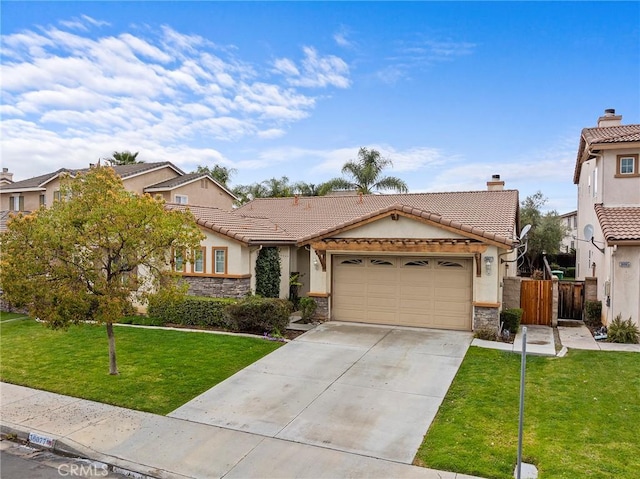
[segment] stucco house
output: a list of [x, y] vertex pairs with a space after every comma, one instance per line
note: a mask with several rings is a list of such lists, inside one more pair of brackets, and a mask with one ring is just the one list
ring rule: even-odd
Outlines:
[[619, 314], [625, 319], [631, 318], [636, 324], [640, 323], [640, 124], [622, 125], [622, 116], [615, 114], [615, 110], [609, 108], [598, 120], [597, 126], [582, 129], [575, 167], [574, 182], [578, 187], [576, 278], [597, 277], [597, 298], [603, 302], [602, 322], [608, 323]]
[[[196, 204], [231, 209], [236, 198], [231, 192], [208, 175], [195, 173], [187, 174], [169, 162], [156, 162], [114, 166], [114, 170], [122, 178], [125, 188], [138, 194], [149, 193], [153, 195], [160, 195], [167, 201], [183, 204]], [[4, 228], [9, 211], [33, 211], [44, 205], [50, 205], [60, 197], [60, 180], [63, 175], [74, 175], [87, 169], [69, 169], [63, 168], [50, 173], [14, 182], [12, 174], [4, 167], [0, 177], [0, 207], [2, 222], [0, 228]]]
[[578, 237], [577, 220], [577, 210], [576, 210], [560, 215], [560, 217], [563, 225], [566, 229], [566, 233], [561, 242], [560, 251], [563, 253], [570, 253], [571, 251], [576, 249], [576, 238]]
[[[233, 210], [234, 195], [207, 175], [186, 174], [169, 162], [115, 166], [129, 191], [163, 195], [168, 209], [190, 209], [205, 236], [200, 248], [192, 255], [173, 250], [172, 268], [188, 283], [191, 295], [242, 297], [255, 291], [255, 263], [261, 247], [277, 247], [281, 263], [280, 297], [288, 298], [290, 275], [297, 273], [302, 284], [298, 294], [313, 297], [318, 304], [317, 317], [324, 319], [462, 330], [474, 330], [485, 327], [498, 329], [504, 277], [516, 275], [515, 250], [518, 244], [519, 203], [517, 190], [504, 190], [504, 184], [497, 175], [487, 184], [488, 190], [461, 192], [378, 195], [342, 195], [257, 199]], [[2, 217], [6, 220], [9, 211], [28, 211], [53, 202], [59, 195], [60, 176], [83, 170], [62, 170], [16, 182], [5, 172], [6, 181], [0, 187]]]
[[189, 284], [191, 293], [215, 296], [241, 296], [255, 289], [255, 262], [260, 248], [277, 246], [281, 261], [281, 297], [289, 297], [289, 274], [300, 273], [300, 294], [314, 298], [318, 304], [318, 314], [321, 318], [347, 321], [462, 330], [473, 330], [485, 327], [498, 328], [504, 277], [517, 274], [514, 262], [519, 220], [518, 191], [504, 190], [502, 181], [490, 181], [486, 191], [439, 193], [272, 198], [257, 199], [231, 212], [216, 208], [168, 204], [168, 208], [191, 209], [206, 237], [193, 264], [177, 260], [174, 266]]

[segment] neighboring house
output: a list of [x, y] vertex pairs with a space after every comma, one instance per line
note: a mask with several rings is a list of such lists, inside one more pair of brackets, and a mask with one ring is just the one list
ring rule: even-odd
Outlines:
[[566, 229], [566, 233], [561, 242], [560, 251], [563, 253], [570, 253], [576, 249], [576, 240], [578, 236], [577, 221], [577, 211], [574, 211], [560, 215], [562, 224]]
[[625, 319], [631, 317], [636, 324], [640, 323], [640, 125], [621, 125], [622, 118], [611, 109], [599, 118], [597, 127], [582, 129], [573, 182], [578, 185], [578, 235], [576, 266], [576, 278], [597, 277], [597, 298], [602, 301], [603, 308], [602, 317], [606, 324], [619, 314]]
[[[117, 174], [122, 178], [124, 186], [130, 191], [140, 194], [160, 195], [168, 202], [174, 202], [182, 204], [193, 204], [231, 209], [236, 198], [230, 191], [206, 174], [187, 174], [169, 162], [159, 162], [157, 163], [140, 163], [113, 167]], [[63, 175], [74, 175], [89, 169], [72, 170], [63, 168], [50, 173], [14, 182], [6, 167], [0, 176], [0, 218], [6, 218], [11, 211], [33, 211], [44, 205], [51, 205], [55, 200], [60, 198], [60, 180]], [[6, 221], [1, 221], [0, 230], [5, 229]]]
[[502, 296], [502, 279], [516, 274], [514, 248], [517, 244], [519, 206], [517, 190], [503, 190], [504, 181], [491, 181], [488, 191], [441, 193], [273, 198], [256, 199], [234, 211], [171, 204], [168, 208], [191, 209], [207, 238], [193, 264], [184, 262], [179, 251], [174, 266], [189, 283], [191, 293], [215, 296], [240, 296], [255, 290], [255, 261], [261, 248], [271, 246], [278, 247], [281, 261], [281, 297], [288, 297], [290, 273], [300, 273], [300, 294], [313, 297], [319, 305], [318, 316], [336, 320], [462, 330], [470, 330], [485, 327], [498, 328]]

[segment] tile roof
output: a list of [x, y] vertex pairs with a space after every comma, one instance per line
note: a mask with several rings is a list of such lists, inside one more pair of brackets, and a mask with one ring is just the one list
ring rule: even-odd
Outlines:
[[[24, 189], [39, 188], [60, 174], [66, 172], [75, 175], [80, 172], [84, 172], [89, 171], [89, 168], [73, 169], [62, 168], [53, 172], [0, 186], [0, 191], [5, 190]], [[146, 163], [140, 163], [128, 165], [121, 165], [113, 167], [115, 171], [121, 178], [125, 178], [151, 170], [165, 166], [170, 166], [181, 174], [185, 174], [180, 169], [174, 166], [171, 162], [165, 161], [166, 162]]]
[[206, 178], [231, 196], [234, 200], [238, 198], [226, 187], [217, 181], [208, 174], [204, 173], [190, 173], [166, 180], [156, 184], [144, 187], [144, 191], [162, 191], [171, 190], [182, 185], [195, 181], [199, 179]]
[[212, 231], [229, 237], [246, 244], [261, 244], [265, 243], [286, 244], [295, 244], [295, 238], [278, 225], [265, 218], [247, 217], [233, 211], [229, 211], [213, 207], [186, 205], [167, 203], [166, 208], [170, 210], [190, 210], [195, 217], [198, 224]]
[[594, 144], [612, 144], [621, 143], [640, 142], [640, 124], [633, 124], [631, 125], [622, 125], [606, 127], [600, 127], [584, 128], [581, 133], [581, 137], [576, 160], [576, 165], [574, 171], [574, 184], [578, 184], [579, 180], [582, 163], [589, 159], [589, 151]]
[[607, 242], [613, 244], [620, 242], [632, 241], [636, 242], [640, 241], [640, 207], [605, 207], [601, 204], [595, 204], [595, 210], [604, 235]]
[[482, 191], [408, 194], [334, 196], [273, 198], [256, 199], [233, 212], [233, 213], [256, 218], [269, 218], [271, 222], [276, 223], [298, 240], [310, 238], [340, 227], [360, 221], [380, 213], [389, 208], [398, 208], [439, 222], [469, 232], [475, 228], [474, 233], [487, 238], [493, 236], [511, 240], [515, 234], [514, 229], [518, 212], [518, 190], [503, 190], [501, 191]]
[[208, 175], [201, 173], [190, 173], [182, 176], [175, 177], [161, 182], [156, 184], [150, 185], [144, 188], [147, 190], [152, 189], [157, 190], [162, 189], [166, 190], [175, 188], [176, 187], [200, 178], [208, 177]]
[[583, 128], [582, 134], [587, 142], [591, 144], [596, 143], [614, 143], [625, 142], [640, 141], [640, 124], [635, 124], [631, 125], [622, 125], [606, 127]]

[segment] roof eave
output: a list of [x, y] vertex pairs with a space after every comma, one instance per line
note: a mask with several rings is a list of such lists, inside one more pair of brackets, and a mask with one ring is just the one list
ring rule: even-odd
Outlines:
[[34, 192], [42, 191], [46, 191], [46, 188], [36, 187], [27, 187], [23, 188], [5, 189], [0, 189], [0, 194], [11, 193]]

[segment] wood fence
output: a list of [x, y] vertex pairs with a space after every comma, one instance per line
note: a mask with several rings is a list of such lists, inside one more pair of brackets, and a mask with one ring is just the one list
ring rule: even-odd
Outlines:
[[560, 281], [558, 287], [558, 318], [566, 319], [583, 320], [584, 289], [584, 282], [564, 281]]
[[552, 280], [525, 280], [521, 282], [521, 307], [523, 310], [522, 324], [537, 325], [552, 325], [552, 307], [553, 303], [552, 288]]

